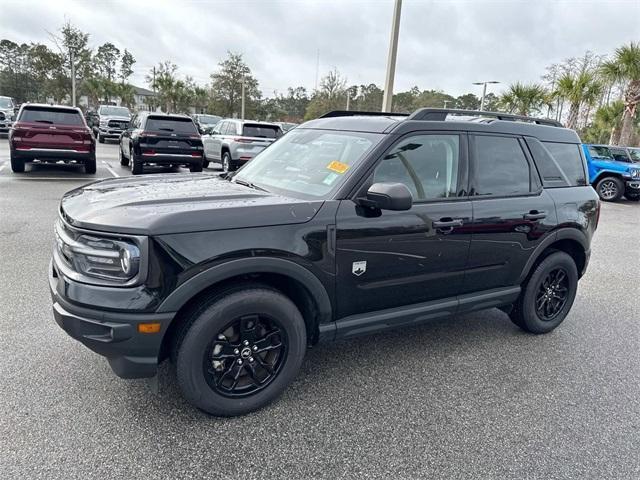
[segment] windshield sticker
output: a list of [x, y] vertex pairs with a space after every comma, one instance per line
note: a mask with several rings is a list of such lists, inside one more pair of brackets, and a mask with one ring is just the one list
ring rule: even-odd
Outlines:
[[327, 167], [328, 169], [340, 174], [344, 173], [349, 169], [349, 165], [346, 164], [338, 161], [332, 161]]
[[322, 183], [329, 186], [339, 177], [339, 175], [335, 173], [329, 173], [325, 178]]

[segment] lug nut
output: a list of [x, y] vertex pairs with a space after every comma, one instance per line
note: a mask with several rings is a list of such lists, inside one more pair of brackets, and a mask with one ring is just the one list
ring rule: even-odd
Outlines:
[[255, 344], [252, 348], [253, 351], [257, 351], [258, 349], [258, 348]]
[[234, 349], [234, 354], [237, 355], [240, 353], [238, 349]]
[[250, 341], [247, 340], [243, 341], [243, 345], [247, 346], [248, 344], [249, 346], [249, 342]]
[[238, 359], [237, 362], [239, 365], [242, 365], [243, 361], [240, 359]]
[[253, 362], [254, 361], [253, 357], [250, 357], [248, 358], [249, 362]]

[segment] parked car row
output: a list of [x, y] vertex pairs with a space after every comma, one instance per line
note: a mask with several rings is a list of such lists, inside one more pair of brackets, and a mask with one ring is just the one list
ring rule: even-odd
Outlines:
[[640, 201], [640, 148], [624, 147], [601, 145], [592, 145], [584, 144], [583, 148], [587, 163], [590, 183], [596, 190], [600, 198], [605, 201], [618, 201], [623, 195], [630, 201]]

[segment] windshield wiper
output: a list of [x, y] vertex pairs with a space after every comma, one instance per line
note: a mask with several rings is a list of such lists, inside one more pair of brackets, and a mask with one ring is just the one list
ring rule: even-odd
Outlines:
[[256, 185], [254, 183], [239, 179], [235, 178], [234, 183], [236, 183], [254, 189], [266, 192], [268, 192], [269, 191], [264, 188]]

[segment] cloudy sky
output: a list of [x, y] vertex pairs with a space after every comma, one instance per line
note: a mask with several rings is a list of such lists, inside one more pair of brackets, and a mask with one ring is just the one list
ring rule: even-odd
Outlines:
[[[50, 42], [48, 33], [57, 30], [67, 19], [91, 35], [90, 42], [94, 47], [106, 41], [130, 50], [137, 59], [132, 83], [145, 87], [144, 76], [155, 63], [167, 59], [179, 65], [181, 74], [190, 75], [204, 85], [228, 50], [243, 53], [266, 96], [298, 84], [312, 90], [315, 86], [317, 56], [319, 51], [320, 76], [335, 67], [354, 84], [375, 82], [382, 87], [388, 50], [393, 0], [273, 0], [147, 1], [1, 0], [0, 37], [19, 42]], [[538, 81], [546, 65], [590, 51], [609, 54], [619, 45], [640, 38], [640, 0], [576, 1], [520, 0], [403, 0], [395, 90], [400, 91], [416, 85], [422, 89], [440, 89], [456, 95], [481, 89], [470, 84], [475, 81], [498, 80], [506, 84], [516, 81]]]

